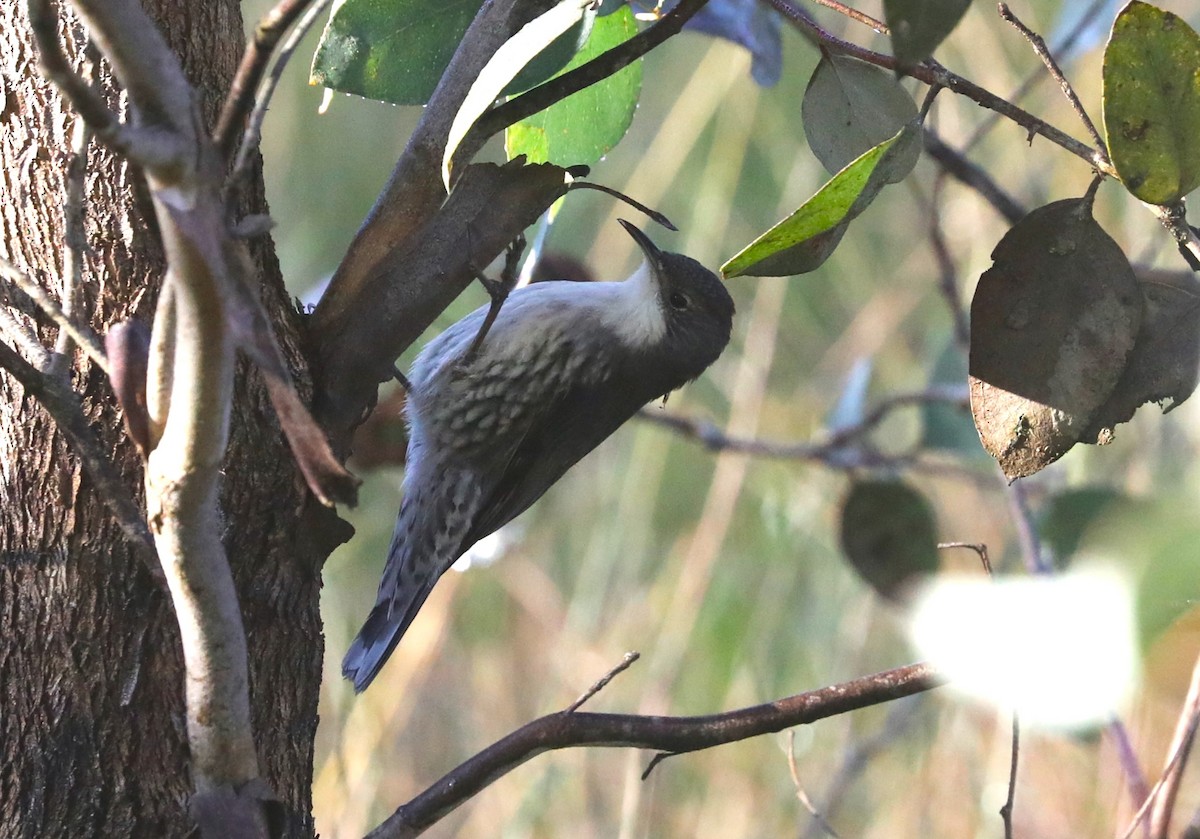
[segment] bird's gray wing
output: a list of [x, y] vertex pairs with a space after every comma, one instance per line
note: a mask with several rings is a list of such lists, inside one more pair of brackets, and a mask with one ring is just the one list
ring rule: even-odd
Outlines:
[[529, 507], [572, 466], [602, 442], [654, 396], [626, 386], [619, 376], [607, 376], [599, 381], [572, 385], [545, 406], [527, 432], [514, 447], [504, 469], [485, 491], [483, 502], [462, 545], [464, 553], [474, 543], [502, 527]]

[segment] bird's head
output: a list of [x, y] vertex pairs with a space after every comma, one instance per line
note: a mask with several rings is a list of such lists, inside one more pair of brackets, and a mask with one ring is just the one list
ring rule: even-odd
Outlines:
[[719, 356], [729, 341], [734, 313], [734, 303], [726, 288], [714, 273], [692, 258], [681, 254], [661, 251], [638, 227], [623, 219], [618, 220], [643, 252], [658, 297], [657, 301], [666, 327], [661, 341], [673, 361], [681, 364], [687, 380], [695, 378]]

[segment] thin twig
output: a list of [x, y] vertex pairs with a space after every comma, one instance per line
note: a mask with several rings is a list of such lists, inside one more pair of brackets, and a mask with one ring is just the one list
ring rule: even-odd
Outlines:
[[[927, 127], [923, 133], [925, 150], [940, 164], [942, 171], [974, 190], [1010, 224], [1015, 224], [1025, 216], [1028, 210], [991, 178], [986, 171], [971, 161], [962, 153], [945, 144], [933, 130]], [[935, 184], [935, 195], [938, 190]]]
[[580, 66], [490, 109], [479, 118], [460, 145], [459, 159], [470, 159], [487, 138], [571, 95], [614, 74], [679, 32], [687, 22], [708, 0], [681, 0], [678, 4], [651, 26], [624, 42]]
[[11, 343], [22, 350], [37, 370], [42, 371], [47, 370], [52, 359], [51, 353], [38, 341], [37, 336], [22, 323], [4, 306], [0, 306], [0, 334], [6, 335]]
[[636, 651], [629, 651], [623, 656], [622, 660], [591, 686], [565, 709], [565, 713], [574, 713], [580, 707], [602, 690], [618, 675], [626, 670], [640, 658], [640, 654]]
[[31, 27], [38, 50], [39, 69], [44, 76], [54, 83], [84, 120], [93, 128], [104, 142], [119, 151], [125, 148], [128, 138], [124, 136], [124, 127], [93, 86], [74, 71], [63, 51], [58, 32], [59, 17], [50, 0], [28, 0], [28, 11]]
[[[1155, 802], [1164, 786], [1167, 782], [1168, 776], [1183, 757], [1180, 749], [1173, 749], [1167, 762], [1163, 773], [1150, 791], [1145, 800], [1134, 815], [1128, 828], [1120, 839], [1130, 839]], [[1192, 715], [1185, 736], [1185, 740], [1194, 740], [1198, 725], [1200, 725], [1200, 715]]]
[[1200, 657], [1194, 666], [1188, 693], [1180, 713], [1172, 740], [1169, 753], [1178, 755], [1178, 759], [1164, 769], [1162, 787], [1151, 808], [1149, 822], [1151, 839], [1167, 839], [1177, 795], [1187, 760], [1193, 745], [1200, 713]]
[[[88, 147], [91, 137], [91, 128], [85, 120], [78, 119], [74, 127], [71, 155], [67, 168], [64, 208], [64, 235], [62, 308], [64, 320], [71, 322], [76, 315], [84, 258], [87, 247], [85, 224], [85, 193]], [[50, 372], [60, 377], [66, 375], [74, 345], [71, 331], [60, 329], [56, 340]]]
[[788, 769], [796, 792], [796, 797], [808, 812], [820, 830], [833, 839], [841, 839], [837, 833], [825, 817], [817, 809], [807, 794], [800, 780], [794, 749], [795, 731], [789, 729], [788, 733], [787, 760]]
[[[1114, 714], [1106, 729], [1114, 742], [1118, 759], [1134, 806], [1138, 806], [1149, 797], [1150, 788], [1143, 773], [1126, 728], [1122, 721]], [[1143, 836], [1149, 839], [1149, 824], [1143, 824]]]
[[[300, 19], [282, 45], [270, 73], [263, 82], [251, 110], [228, 182], [234, 190], [247, 175], [251, 154], [258, 148], [261, 138], [261, 130], [271, 99], [289, 60], [306, 34], [329, 4], [330, 0], [316, 0]], [[286, 0], [280, 6], [294, 4], [297, 0]], [[302, 9], [311, 0], [301, 0], [299, 4]], [[278, 5], [263, 21], [267, 20], [279, 9]], [[258, 29], [252, 45], [257, 43]], [[231, 99], [227, 103], [228, 107], [234, 94], [231, 88]], [[253, 47], [247, 47], [248, 57]]]
[[[825, 792], [823, 811], [825, 819], [832, 819], [839, 812], [847, 794], [856, 780], [865, 772], [874, 756], [894, 742], [915, 718], [920, 702], [919, 697], [911, 697], [891, 704], [882, 727], [870, 736], [851, 744]], [[816, 830], [811, 826], [802, 836], [812, 837]]]
[[58, 305], [35, 281], [0, 256], [0, 275], [6, 278], [37, 304], [42, 310], [49, 317], [78, 344], [95, 364], [107, 374], [108, 370], [108, 362], [100, 340], [90, 327], [72, 322]]
[[983, 568], [988, 575], [992, 577], [993, 571], [989, 556], [987, 544], [977, 543], [959, 542], [955, 542], [948, 542], [938, 543], [936, 547], [939, 549], [969, 549], [976, 553], [979, 557]]
[[677, 717], [557, 712], [532, 721], [470, 758], [398, 810], [370, 834], [368, 839], [397, 839], [417, 836], [491, 783], [532, 758], [547, 751], [580, 746], [600, 746], [650, 749], [668, 755], [697, 751], [774, 732], [934, 689], [944, 682], [932, 664], [915, 664], [756, 706], [708, 716]]
[[238, 132], [238, 125], [251, 111], [255, 103], [256, 94], [276, 45], [293, 22], [301, 16], [311, 0], [281, 0], [257, 22], [253, 35], [248, 43], [217, 122], [213, 135], [213, 142], [223, 157], [228, 158], [232, 155]]
[[1010, 767], [1006, 800], [999, 811], [1003, 823], [1005, 839], [1013, 839], [1013, 813], [1020, 752], [1020, 727], [1018, 715], [1014, 712], [1012, 720]]
[[942, 227], [940, 192], [937, 181], [929, 203], [929, 234], [931, 249], [939, 268], [938, 277], [938, 288], [950, 314], [953, 326], [955, 342], [960, 351], [965, 352], [969, 349], [970, 337], [970, 322], [967, 308], [964, 304], [958, 285], [957, 269]]
[[1000, 478], [1004, 483], [1009, 501], [1010, 513], [1017, 531], [1019, 544], [1026, 569], [1033, 574], [1044, 574], [1052, 572], [1053, 568], [1047, 563], [1028, 503], [1025, 483], [1018, 481], [1011, 482], [1001, 473]]
[[965, 96], [985, 108], [997, 112], [1028, 130], [1030, 138], [1039, 135], [1086, 161], [1094, 168], [1107, 175], [1116, 176], [1116, 172], [1106, 155], [963, 77], [951, 72], [933, 59], [929, 59], [917, 65], [901, 67], [894, 58], [865, 48], [829, 33], [793, 0], [767, 0], [771, 6], [788, 18], [800, 31], [824, 49], [857, 58], [880, 67], [904, 74], [930, 85], [939, 84], [957, 94]]
[[[1061, 54], [1068, 53], [1088, 30], [1098, 14], [1110, 5], [1110, 0], [1093, 0], [1070, 31], [1066, 33], [1062, 40], [1053, 47], [1054, 52]], [[999, 122], [1001, 115], [993, 112], [976, 129], [963, 146], [964, 152], [975, 148]], [[1046, 78], [1046, 74], [1039, 70], [1031, 73], [1007, 98], [1014, 103], [1020, 101], [1038, 84]]]
[[891, 35], [890, 28], [884, 23], [858, 10], [845, 5], [837, 0], [812, 0], [817, 4], [830, 8], [849, 18], [867, 26], [879, 34]]
[[1098, 149], [1107, 157], [1107, 150], [1104, 140], [1082, 104], [1072, 86], [1053, 57], [1042, 37], [1027, 27], [1011, 10], [1006, 3], [1002, 2], [998, 5], [1000, 17], [1015, 27], [1024, 36], [1043, 63], [1052, 77], [1057, 81], [1065, 97], [1092, 137]]
[[835, 430], [824, 440], [818, 443], [773, 441], [727, 435], [713, 423], [654, 410], [644, 409], [636, 416], [654, 423], [665, 426], [698, 440], [711, 450], [728, 450], [777, 459], [828, 460], [832, 453], [860, 439], [876, 427], [893, 411], [901, 407], [934, 403], [950, 404], [966, 409], [968, 402], [960, 387], [934, 387], [920, 391], [900, 393], [883, 400], [857, 423], [844, 426]]
[[[185, 148], [173, 131], [164, 129], [166, 121], [176, 128], [191, 122], [191, 90], [167, 83], [161, 69], [161, 59], [166, 56], [178, 66], [178, 59], [169, 49], [156, 28], [140, 34], [140, 47], [114, 55], [110, 50], [125, 46], [119, 42], [108, 42], [108, 58], [123, 85], [134, 109], [156, 117], [143, 127], [122, 123], [93, 86], [73, 70], [63, 51], [58, 32], [58, 13], [51, 0], [27, 0], [30, 22], [38, 49], [39, 67], [42, 73], [55, 84], [83, 120], [91, 126], [99, 140], [115, 151], [151, 169], [177, 164]], [[103, 10], [116, 26], [128, 31], [140, 9], [134, 11], [129, 4], [111, 4]]]
[[0, 367], [6, 370], [20, 383], [26, 394], [38, 400], [55, 421], [58, 427], [71, 444], [95, 486], [98, 496], [109, 509], [124, 534], [156, 583], [166, 586], [154, 546], [154, 541], [145, 519], [114, 466], [107, 457], [84, 415], [77, 396], [63, 379], [46, 375], [37, 370], [6, 345], [0, 342]]

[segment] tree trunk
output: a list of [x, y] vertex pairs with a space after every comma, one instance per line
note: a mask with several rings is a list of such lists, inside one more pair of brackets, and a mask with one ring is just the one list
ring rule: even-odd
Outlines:
[[[168, 596], [151, 581], [49, 416], [6, 374], [0, 372], [0, 756], [0, 835], [7, 837], [102, 836], [184, 836], [191, 828], [186, 805], [191, 788], [183, 707], [183, 670], [177, 627]], [[263, 774], [283, 804], [286, 836], [312, 836], [311, 775], [323, 646], [318, 609], [321, 565], [342, 532], [337, 517], [307, 499], [257, 374], [243, 372], [239, 379], [223, 492], [225, 541], [236, 579], [248, 637], [254, 725]], [[75, 118], [38, 71], [23, 2], [0, 4], [0, 252], [57, 296], [61, 291], [64, 184]], [[149, 322], [164, 264], [144, 186], [130, 167], [93, 143], [89, 153], [82, 309], [98, 332], [129, 316]], [[211, 126], [243, 48], [242, 20], [237, 0], [146, 0], [145, 4], [178, 54], [200, 96], [205, 124]], [[78, 354], [72, 376], [93, 428], [137, 497], [142, 497], [141, 460], [125, 435], [111, 389], [103, 373]], [[264, 298], [303, 392], [308, 370], [298, 349], [299, 318], [288, 301], [269, 242], [254, 242]], [[84, 69], [83, 34], [65, 10], [64, 40], [76, 66]], [[260, 178], [256, 178], [242, 211], [266, 212]], [[99, 81], [113, 106], [120, 101], [103, 66]], [[44, 345], [52, 347], [54, 328], [37, 323]]]

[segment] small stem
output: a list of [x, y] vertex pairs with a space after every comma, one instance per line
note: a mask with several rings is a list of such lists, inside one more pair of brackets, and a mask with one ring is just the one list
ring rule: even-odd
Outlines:
[[1005, 839], [1013, 839], [1013, 826], [1012, 817], [1015, 799], [1015, 793], [1019, 762], [1020, 740], [1020, 728], [1018, 715], [1014, 713], [1012, 719], [1011, 754], [1007, 798], [999, 813], [1003, 822]]
[[890, 28], [884, 23], [858, 10], [845, 5], [837, 0], [812, 0], [817, 4], [830, 8], [849, 18], [867, 26], [879, 34], [891, 35]]
[[640, 653], [631, 650], [623, 656], [622, 660], [591, 686], [569, 706], [565, 709], [565, 713], [573, 713], [585, 703], [606, 687], [615, 677], [629, 668], [640, 658]]
[[78, 344], [99, 368], [108, 374], [108, 364], [105, 352], [99, 339], [89, 327], [73, 323], [54, 300], [33, 280], [6, 260], [0, 257], [0, 275], [6, 278], [33, 300], [48, 316]]
[[303, 13], [312, 0], [282, 0], [258, 21], [251, 39], [247, 45], [213, 133], [213, 142], [223, 157], [228, 158], [233, 152], [239, 124], [250, 112], [255, 102], [256, 91], [264, 75], [274, 48], [287, 30]]
[[[261, 139], [261, 129], [271, 100], [289, 60], [306, 34], [329, 4], [330, 0], [316, 0], [299, 20], [281, 47], [270, 73], [262, 84], [249, 116], [228, 182], [230, 189], [235, 189], [247, 175], [251, 155], [257, 148]], [[304, 0], [299, 5], [302, 9], [311, 0]], [[219, 124], [217, 135], [218, 140], [223, 137]], [[281, 5], [291, 5], [295, 0], [287, 0]], [[263, 26], [271, 16], [270, 13], [259, 26]], [[228, 102], [226, 107], [232, 107]]]
[[1039, 135], [1086, 161], [1094, 168], [1107, 175], [1116, 176], [1115, 170], [1105, 154], [1085, 144], [989, 91], [950, 71], [932, 59], [910, 67], [900, 67], [894, 57], [881, 54], [835, 36], [824, 29], [793, 0], [766, 0], [770, 5], [790, 20], [801, 32], [826, 50], [850, 56], [889, 70], [904, 74], [930, 85], [939, 84], [957, 94], [965, 96], [985, 108], [996, 112], [1027, 129], [1030, 137]]
[[1105, 142], [1067, 79], [1050, 52], [1043, 38], [1023, 24], [1005, 3], [1001, 2], [998, 7], [1000, 16], [1016, 28], [1029, 42], [1035, 52], [1043, 62], [1050, 74], [1058, 83], [1064, 95], [1092, 137], [1101, 153], [1107, 158], [1107, 151]]

